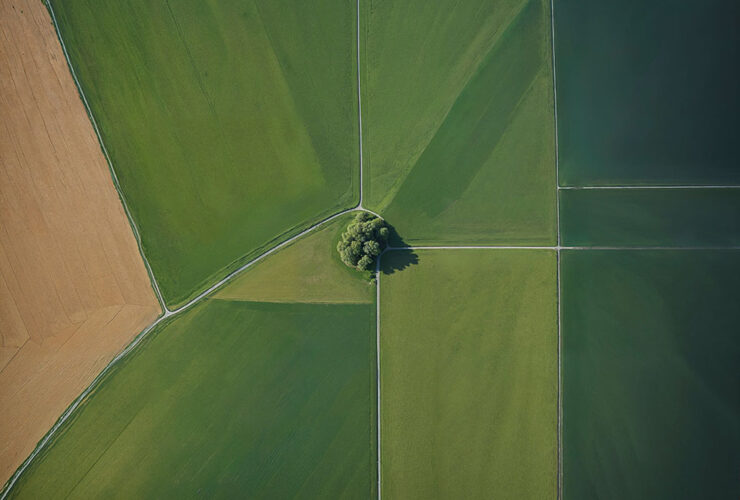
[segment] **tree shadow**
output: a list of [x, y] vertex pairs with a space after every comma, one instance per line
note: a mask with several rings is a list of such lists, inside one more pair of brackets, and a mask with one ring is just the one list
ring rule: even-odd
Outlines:
[[411, 266], [419, 263], [419, 256], [412, 249], [404, 248], [409, 246], [400, 236], [394, 227], [388, 224], [390, 232], [389, 243], [392, 247], [387, 248], [380, 258], [380, 271], [384, 274], [388, 275], [398, 271], [401, 271]]

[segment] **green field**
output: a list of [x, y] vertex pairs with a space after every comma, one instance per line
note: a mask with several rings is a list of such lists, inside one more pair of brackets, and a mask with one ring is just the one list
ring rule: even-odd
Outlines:
[[740, 246], [740, 189], [617, 189], [613, 190], [560, 190], [561, 203], [560, 208], [562, 242], [569, 246]]
[[468, 250], [442, 251], [416, 251], [419, 262], [399, 271], [410, 260], [407, 252], [392, 251], [383, 255], [380, 279], [381, 347], [381, 485], [383, 498], [423, 499], [444, 498], [556, 498], [557, 425], [557, 378], [556, 257], [552, 251]]
[[[206, 497], [233, 498], [370, 498], [376, 496], [375, 304], [372, 295], [362, 304], [308, 304], [315, 296], [293, 303], [241, 301], [227, 289], [221, 294], [233, 296], [230, 300], [209, 298], [156, 329], [135, 351], [116, 366], [20, 478], [10, 496], [21, 498], [174, 498]], [[276, 282], [294, 269], [273, 267]], [[310, 296], [316, 286], [307, 288]]]
[[426, 1], [380, 2], [371, 0], [363, 3], [361, 35], [362, 41], [363, 136], [365, 168], [365, 205], [383, 214], [407, 243], [549, 243], [555, 242], [555, 160], [549, 3], [543, 0], [483, 2]]
[[648, 2], [641, 0], [600, 1], [558, 0], [554, 4], [560, 183], [565, 185], [640, 184], [740, 184], [736, 141], [740, 112], [740, 88], [738, 84], [737, 48], [740, 44], [740, 4], [735, 0]]
[[306, 236], [299, 239], [272, 256], [258, 263], [246, 273], [236, 279], [225, 289], [217, 293], [215, 297], [230, 300], [242, 300], [276, 302], [340, 303], [374, 303], [375, 289], [368, 281], [361, 279], [361, 275], [341, 262], [335, 247], [342, 233], [355, 216], [354, 212], [339, 217]]
[[356, 203], [358, 174], [355, 5], [351, 2], [251, 1], [217, 1], [183, 0], [175, 2], [69, 0], [51, 0], [69, 53], [102, 134], [132, 214], [141, 231], [144, 249], [168, 305], [176, 307], [239, 264], [313, 221]]
[[740, 251], [718, 251], [675, 250], [669, 251], [566, 251], [562, 253], [563, 421], [564, 499], [707, 499], [740, 497], [740, 393], [737, 388], [740, 347], [737, 336], [740, 319]]

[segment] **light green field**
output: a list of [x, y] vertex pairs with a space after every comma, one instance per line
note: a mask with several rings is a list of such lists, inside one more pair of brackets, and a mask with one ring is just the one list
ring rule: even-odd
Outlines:
[[[375, 306], [372, 294], [361, 304], [311, 304], [316, 287], [307, 287], [310, 297], [295, 297], [300, 303], [273, 303], [210, 298], [159, 327], [133, 353], [116, 366], [20, 478], [10, 495], [19, 498], [190, 498], [194, 497], [247, 498], [368, 498], [376, 497]], [[279, 264], [265, 263], [278, 282], [297, 269], [278, 265], [290, 259], [292, 247], [272, 256]], [[331, 228], [316, 239], [324, 242], [336, 232]], [[222, 296], [238, 296], [227, 289]], [[267, 271], [254, 268], [261, 277]]]
[[341, 234], [354, 217], [355, 213], [350, 213], [336, 219], [279, 251], [274, 255], [258, 263], [246, 273], [236, 279], [226, 288], [216, 294], [216, 298], [265, 302], [351, 303], [370, 303], [374, 301], [375, 289], [368, 281], [361, 279], [362, 275], [342, 263], [335, 248]]
[[555, 241], [555, 164], [549, 2], [544, 1], [446, 2], [366, 2], [363, 12], [363, 132], [365, 167], [365, 205], [383, 214], [407, 243], [551, 243]]
[[355, 7], [353, 3], [284, 1], [134, 1], [52, 0], [62, 34], [118, 175], [126, 199], [141, 231], [144, 249], [169, 306], [178, 305], [261, 250], [323, 216], [356, 203], [358, 166], [355, 40]]
[[556, 498], [557, 423], [557, 377], [556, 258], [553, 251], [459, 250], [453, 251], [417, 251], [419, 263], [394, 272], [410, 260], [407, 252], [392, 251], [383, 255], [382, 264], [381, 287], [381, 476], [383, 497], [408, 499], [459, 498]]

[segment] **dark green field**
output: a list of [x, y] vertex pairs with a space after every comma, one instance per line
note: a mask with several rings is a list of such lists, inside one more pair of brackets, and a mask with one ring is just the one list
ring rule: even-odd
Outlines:
[[250, 257], [323, 216], [356, 203], [358, 174], [355, 4], [350, 2], [252, 1], [134, 1], [52, 0], [63, 36], [119, 178], [123, 192], [141, 232], [144, 250], [169, 306], [181, 304]]
[[557, 444], [557, 296], [555, 252], [546, 250], [419, 250], [416, 259], [402, 250], [383, 254], [380, 280], [381, 474], [383, 499], [485, 498], [540, 499], [556, 498]]
[[562, 252], [563, 434], [564, 499], [726, 499], [740, 497], [740, 393], [738, 389], [740, 302], [740, 251], [566, 251]]
[[560, 190], [560, 209], [562, 242], [567, 246], [740, 246], [740, 189], [638, 189], [612, 190]]
[[383, 214], [396, 228], [406, 242], [419, 244], [476, 243], [549, 244], [556, 239], [554, 133], [549, 2], [542, 0], [523, 0], [456, 2], [380, 2], [372, 0], [364, 3], [362, 32], [364, 157], [365, 161], [365, 205]]
[[605, 1], [559, 0], [554, 2], [560, 181], [562, 185], [640, 184], [740, 184], [736, 140], [740, 117], [740, 91], [737, 59], [740, 42], [740, 4], [735, 0], [648, 2], [640, 0]]
[[369, 498], [375, 496], [375, 304], [284, 304], [208, 299], [156, 331], [135, 352], [116, 367], [19, 480], [10, 495], [15, 498], [323, 498]]

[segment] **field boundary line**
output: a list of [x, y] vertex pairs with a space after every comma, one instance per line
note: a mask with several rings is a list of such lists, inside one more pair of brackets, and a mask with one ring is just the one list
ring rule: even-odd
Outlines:
[[398, 247], [388, 246], [385, 251], [423, 250], [460, 250], [481, 249], [504, 250], [556, 250], [560, 247], [554, 246], [514, 246], [492, 245], [487, 245], [473, 246], [468, 245], [464, 246], [406, 246]]
[[383, 252], [394, 251], [425, 250], [538, 250], [546, 250], [558, 252], [562, 250], [581, 251], [602, 251], [606, 250], [611, 251], [710, 251], [733, 250], [740, 250], [740, 246], [506, 246], [488, 245], [486, 246], [417, 246], [387, 247]]
[[381, 402], [380, 363], [380, 323], [381, 319], [380, 310], [380, 265], [382, 256], [385, 251], [380, 254], [376, 260], [376, 352], [376, 384], [377, 406], [376, 410], [377, 422], [377, 478], [377, 496], [379, 500], [381, 499], [381, 436], [380, 432], [381, 416]]
[[555, 42], [554, 0], [550, 0], [551, 34], [551, 52], [553, 99], [553, 106], [555, 154], [556, 219], [557, 237], [556, 260], [556, 284], [557, 288], [556, 297], [557, 332], [557, 407], [556, 434], [557, 438], [556, 463], [556, 496], [558, 500], [562, 499], [563, 484], [562, 445], [562, 394], [563, 390], [562, 381], [562, 330], [561, 307], [561, 251], [562, 246], [560, 216], [560, 191], [559, 168], [559, 152], [557, 86]]
[[710, 251], [733, 250], [740, 250], [740, 246], [564, 246], [559, 248], [563, 250], [586, 251], [670, 251]]
[[641, 190], [649, 190], [654, 189], [659, 190], [684, 189], [740, 189], [740, 185], [609, 185], [599, 186], [596, 185], [592, 186], [558, 186], [558, 190]]
[[57, 21], [53, 7], [50, 0], [43, 1], [47, 7], [49, 12], [68, 67], [72, 76], [98, 141], [107, 163], [112, 179], [115, 188], [117, 192], [123, 208], [133, 232], [141, 256], [144, 263], [154, 291], [163, 313], [163, 317], [166, 316], [169, 310], [164, 300], [153, 271], [144, 251], [138, 227], [135, 222], [120, 186], [120, 184], [107, 149], [105, 145], [95, 118], [90, 107], [71, 61]]
[[[357, 75], [357, 89], [358, 111], [359, 153], [359, 167], [360, 173], [359, 192], [359, 201], [357, 208], [362, 209], [364, 197], [364, 174], [363, 157], [362, 112], [361, 85], [361, 67], [360, 34], [360, 0], [356, 1], [356, 18], [357, 24], [356, 28], [357, 32], [356, 37]], [[377, 216], [373, 211], [372, 213]]]

